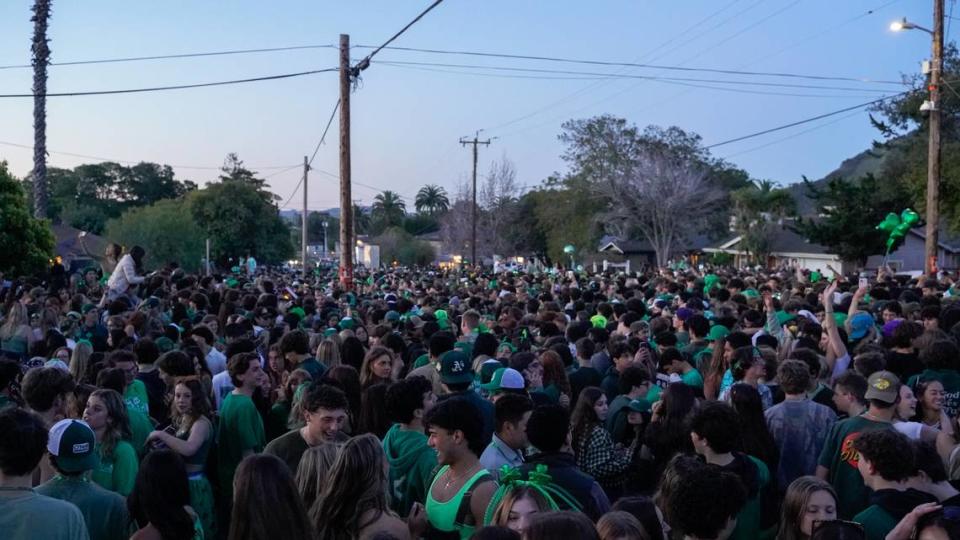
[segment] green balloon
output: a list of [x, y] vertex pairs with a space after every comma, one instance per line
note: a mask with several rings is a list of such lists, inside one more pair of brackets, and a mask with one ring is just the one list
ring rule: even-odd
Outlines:
[[909, 208], [906, 208], [901, 214], [901, 222], [906, 225], [908, 229], [911, 228], [919, 222], [920, 216], [916, 212]]
[[876, 226], [876, 229], [880, 230], [887, 233], [892, 233], [901, 222], [900, 217], [895, 214], [891, 212], [892, 213], [888, 213], [884, 220]]
[[575, 247], [572, 245], [567, 244], [569, 245], [564, 246], [563, 251], [566, 254], [571, 254], [575, 252]]

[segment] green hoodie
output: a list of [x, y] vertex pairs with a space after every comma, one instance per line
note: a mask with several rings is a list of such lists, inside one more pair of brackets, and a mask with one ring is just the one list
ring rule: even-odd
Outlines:
[[421, 432], [402, 429], [399, 424], [394, 424], [384, 437], [383, 446], [390, 467], [389, 476], [391, 492], [391, 509], [403, 516], [408, 515], [413, 502], [424, 502], [437, 465], [436, 452], [427, 445], [427, 436]]

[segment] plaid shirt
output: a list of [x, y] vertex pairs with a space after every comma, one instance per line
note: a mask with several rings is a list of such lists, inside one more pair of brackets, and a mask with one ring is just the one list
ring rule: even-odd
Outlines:
[[608, 432], [602, 427], [597, 425], [583, 438], [576, 448], [576, 464], [585, 473], [591, 475], [603, 488], [620, 486], [624, 475], [631, 463], [627, 450], [617, 448]]

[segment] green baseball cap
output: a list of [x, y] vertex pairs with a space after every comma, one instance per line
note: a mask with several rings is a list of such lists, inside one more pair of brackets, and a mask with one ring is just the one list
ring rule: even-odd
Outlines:
[[633, 412], [645, 413], [651, 411], [651, 403], [645, 399], [634, 399], [629, 402], [628, 406], [629, 410]]
[[709, 332], [705, 339], [708, 341], [716, 341], [722, 339], [726, 337], [730, 334], [730, 330], [725, 326], [720, 324], [716, 324], [711, 327]]
[[456, 350], [451, 350], [442, 355], [437, 365], [440, 374], [440, 378], [443, 383], [452, 384], [468, 383], [473, 381], [474, 377], [471, 368], [471, 363], [468, 356], [463, 352]]
[[93, 430], [84, 422], [72, 419], [66, 419], [58, 422], [50, 428], [47, 448], [50, 454], [56, 457], [57, 466], [65, 472], [71, 473], [91, 470], [99, 466], [99, 459], [96, 449], [96, 439]]
[[525, 382], [522, 375], [519, 371], [511, 368], [505, 368], [501, 367], [495, 371], [489, 383], [480, 385], [483, 390], [493, 393], [503, 390], [523, 390], [525, 387]]

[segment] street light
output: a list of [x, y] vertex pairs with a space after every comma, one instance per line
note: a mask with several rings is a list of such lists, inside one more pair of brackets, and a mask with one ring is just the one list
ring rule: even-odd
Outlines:
[[932, 38], [932, 64], [929, 70], [929, 99], [920, 109], [928, 115], [928, 129], [929, 137], [928, 146], [926, 200], [925, 251], [924, 274], [930, 275], [938, 270], [937, 265], [939, 250], [938, 242], [940, 219], [939, 209], [940, 201], [941, 153], [941, 135], [940, 88], [943, 65], [944, 19], [944, 0], [935, 0], [933, 13], [934, 31], [908, 21], [904, 18], [891, 24], [889, 29], [896, 31], [915, 29], [927, 32]]
[[897, 32], [907, 30], [916, 29], [921, 30], [933, 36], [934, 32], [926, 28], [911, 22], [907, 21], [906, 17], [901, 19], [901, 20], [892, 22], [889, 27], [891, 31]]

